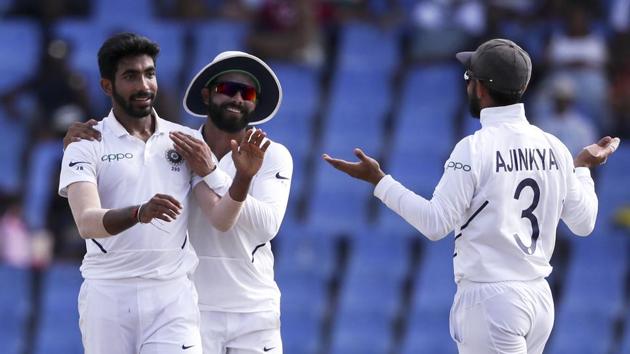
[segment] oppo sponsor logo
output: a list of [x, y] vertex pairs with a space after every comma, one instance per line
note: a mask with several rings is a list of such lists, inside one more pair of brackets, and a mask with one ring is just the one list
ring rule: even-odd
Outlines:
[[471, 170], [471, 166], [469, 165], [463, 164], [459, 162], [457, 162], [449, 161], [449, 163], [447, 165], [446, 169], [447, 171], [450, 167], [451, 168], [454, 170], [462, 170], [466, 172], [468, 172]]
[[115, 154], [106, 154], [101, 157], [101, 161], [108, 162], [118, 161], [128, 159], [132, 159], [134, 154], [130, 153], [117, 153]]

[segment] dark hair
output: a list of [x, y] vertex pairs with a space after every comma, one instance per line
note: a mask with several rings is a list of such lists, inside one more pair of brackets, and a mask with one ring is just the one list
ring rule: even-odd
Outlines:
[[133, 33], [126, 32], [114, 35], [107, 39], [100, 48], [98, 54], [98, 64], [101, 77], [107, 79], [114, 81], [114, 79], [118, 64], [122, 58], [132, 56], [147, 55], [151, 57], [155, 63], [160, 50], [159, 45], [147, 38]]
[[513, 104], [520, 103], [523, 93], [516, 92], [508, 93], [504, 92], [491, 88], [487, 85], [483, 85], [488, 89], [489, 96], [493, 99], [494, 103], [500, 106], [512, 105]]

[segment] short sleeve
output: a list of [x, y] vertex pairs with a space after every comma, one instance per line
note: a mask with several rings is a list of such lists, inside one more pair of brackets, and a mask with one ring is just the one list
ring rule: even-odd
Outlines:
[[70, 144], [65, 150], [62, 161], [58, 192], [61, 197], [67, 197], [67, 189], [70, 184], [77, 182], [86, 182], [97, 183], [97, 164], [98, 160], [95, 149], [95, 143], [85, 140]]

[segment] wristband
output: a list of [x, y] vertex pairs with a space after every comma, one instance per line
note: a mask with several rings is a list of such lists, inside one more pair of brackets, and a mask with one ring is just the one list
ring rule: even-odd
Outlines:
[[141, 204], [137, 209], [137, 211], [136, 218], [138, 223], [142, 223], [141, 218], [141, 210], [144, 205], [145, 204]]

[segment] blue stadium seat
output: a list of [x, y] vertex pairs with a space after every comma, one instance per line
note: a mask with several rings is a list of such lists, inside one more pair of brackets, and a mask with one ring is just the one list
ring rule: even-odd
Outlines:
[[609, 222], [612, 218], [613, 213], [620, 207], [626, 207], [630, 205], [630, 188], [619, 188], [619, 186], [627, 184], [627, 176], [630, 175], [630, 146], [622, 142], [615, 153], [602, 168], [598, 169], [598, 180], [596, 184], [597, 192], [600, 200], [605, 202], [599, 202], [600, 211], [598, 218], [598, 222]]
[[318, 278], [315, 274], [306, 272], [298, 272], [278, 271], [276, 274], [276, 280], [282, 293], [281, 304], [282, 313], [299, 313], [305, 316], [320, 319], [328, 306], [328, 284], [324, 279]]
[[57, 23], [54, 28], [54, 32], [56, 36], [69, 42], [70, 48], [70, 54], [69, 61], [72, 68], [83, 75], [87, 83], [87, 88], [90, 101], [95, 108], [95, 112], [102, 111], [104, 116], [110, 104], [108, 98], [102, 91], [100, 84], [100, 75], [98, 67], [97, 56], [98, 50], [105, 40], [112, 32], [107, 28], [87, 21], [73, 20], [64, 20]]
[[[337, 61], [337, 69], [344, 71], [351, 71], [359, 73], [376, 72], [382, 72], [388, 74], [392, 73], [400, 61], [399, 55], [398, 42], [399, 29], [395, 28], [391, 28], [385, 29], [372, 24], [357, 22], [350, 22], [343, 25], [340, 32], [339, 51]], [[378, 84], [373, 81], [372, 85]]]
[[398, 281], [383, 277], [363, 275], [355, 275], [356, 273], [351, 272], [346, 275], [341, 290], [337, 313], [345, 313], [370, 315], [390, 321], [395, 317], [399, 310], [400, 305], [402, 284]]
[[28, 142], [28, 130], [27, 123], [8, 116], [4, 109], [4, 107], [0, 106], [0, 140], [4, 148], [0, 150], [0, 157], [4, 167], [3, 172], [0, 176], [0, 190], [9, 193], [18, 193], [22, 186], [23, 180], [22, 166], [23, 160], [23, 154]]
[[[408, 188], [429, 200], [443, 172], [443, 166], [449, 155], [454, 143], [454, 119], [460, 95], [456, 91], [456, 84], [460, 70], [450, 65], [437, 65], [439, 66], [419, 67], [410, 72], [406, 81], [397, 122], [394, 132], [394, 142], [387, 161], [388, 172]], [[402, 232], [409, 233], [407, 226], [403, 226], [396, 216], [388, 213], [380, 213], [383, 217], [382, 223], [395, 227]]]
[[218, 20], [211, 21], [195, 24], [192, 29], [194, 37], [194, 41], [196, 49], [193, 55], [192, 64], [190, 71], [186, 76], [186, 80], [190, 81], [196, 73], [208, 64], [219, 52], [238, 50], [243, 51], [245, 48], [245, 37], [247, 33], [248, 27], [247, 23], [241, 22]]
[[429, 150], [443, 159], [448, 155], [454, 144], [454, 120], [463, 92], [463, 81], [461, 68], [452, 65], [441, 64], [437, 65], [416, 67], [408, 73], [403, 89], [400, 109], [394, 133], [394, 145], [392, 153], [396, 154], [402, 151], [417, 150]]
[[[390, 235], [390, 237], [405, 238], [409, 239], [418, 237], [422, 237], [419, 231], [408, 223], [400, 216], [391, 210], [383, 204], [379, 202], [378, 205], [378, 216], [377, 223], [375, 228], [378, 232]], [[398, 176], [400, 174], [394, 174], [394, 171], [387, 169], [392, 176], [406, 185]]]
[[561, 309], [556, 318], [553, 335], [548, 344], [545, 353], [554, 354], [584, 354], [607, 353], [613, 348], [612, 342], [614, 334], [613, 322], [609, 316], [594, 313], [572, 312], [564, 311]]
[[280, 234], [278, 237], [279, 247], [277, 251], [274, 248], [276, 259], [276, 268], [278, 273], [291, 274], [309, 274], [324, 281], [329, 280], [332, 276], [336, 266], [336, 250], [332, 239], [310, 234], [310, 231], [299, 227], [294, 228], [288, 223], [281, 228]]
[[356, 313], [341, 311], [337, 315], [332, 336], [331, 354], [379, 354], [388, 353], [392, 345], [391, 340], [392, 329], [390, 320], [385, 317], [372, 314]]
[[346, 71], [340, 71], [335, 77], [332, 87], [330, 106], [326, 117], [322, 139], [322, 150], [332, 154], [344, 151], [351, 151], [356, 147], [378, 151], [381, 147], [384, 134], [384, 119], [390, 104], [391, 97], [386, 85], [377, 85], [373, 83], [385, 81], [387, 76], [377, 73], [357, 73]]
[[[372, 194], [373, 187], [361, 181], [352, 180], [345, 174], [328, 165], [324, 160], [316, 162], [315, 186], [308, 205], [308, 226], [325, 235], [353, 234], [368, 223], [367, 209], [368, 201]], [[353, 160], [357, 158], [351, 155], [351, 149], [344, 154], [333, 155], [341, 158]], [[374, 152], [369, 150], [365, 152], [372, 155]]]
[[136, 0], [132, 1], [122, 0], [95, 0], [92, 5], [92, 17], [95, 22], [101, 24], [106, 24], [123, 25], [131, 23], [148, 22], [154, 19], [155, 9], [154, 9], [152, 0]]
[[282, 326], [281, 328], [283, 344], [283, 350], [285, 353], [300, 354], [315, 354], [319, 353], [321, 344], [321, 321], [313, 317], [305, 316], [301, 313], [288, 311], [283, 310], [281, 316]]
[[271, 138], [284, 144], [292, 152], [294, 159], [298, 157], [304, 159], [312, 145], [311, 136], [311, 131], [313, 127], [313, 119], [318, 107], [320, 96], [319, 73], [310, 67], [281, 63], [269, 63], [271, 67], [277, 75], [283, 89], [283, 100], [275, 118], [260, 127], [268, 133]]
[[426, 199], [430, 200], [437, 185], [444, 172], [444, 166], [449, 156], [441, 156], [436, 150], [428, 149], [427, 150], [419, 149], [413, 150], [399, 151], [394, 150], [390, 155], [387, 166], [388, 173], [410, 190]]
[[625, 276], [628, 262], [627, 257], [628, 242], [627, 237], [621, 238], [615, 238], [608, 235], [600, 235], [600, 237], [578, 238], [573, 242], [571, 261], [565, 281], [563, 301], [561, 305], [563, 310], [571, 312], [585, 312], [613, 316], [621, 311], [625, 302]]
[[38, 24], [34, 21], [22, 19], [3, 19], [0, 23], [0, 58], [2, 58], [2, 65], [0, 65], [0, 93], [4, 92], [27, 79], [36, 71], [39, 64], [39, 59], [41, 56], [42, 40]]
[[52, 197], [50, 191], [56, 188], [54, 185], [55, 181], [51, 176], [56, 176], [59, 172], [59, 165], [63, 155], [63, 143], [60, 139], [59, 141], [48, 141], [32, 145], [26, 173], [28, 189], [24, 192], [24, 218], [28, 226], [32, 230], [45, 230], [47, 221], [47, 209]]
[[0, 293], [0, 320], [0, 342], [2, 343], [3, 353], [12, 354], [22, 353], [26, 344], [26, 321], [31, 309], [30, 303], [31, 293], [30, 275], [28, 271], [4, 264], [0, 264], [0, 283], [4, 284], [3, 289]]
[[77, 304], [78, 293], [83, 280], [79, 271], [79, 264], [71, 263], [54, 263], [47, 272], [43, 288], [43, 299], [40, 317], [40, 322], [36, 337], [35, 354], [78, 354], [83, 353], [83, 349], [79, 327], [79, 318]]
[[403, 342], [401, 354], [416, 354], [420, 353], [443, 354], [457, 354], [457, 346], [450, 336], [449, 321], [449, 311], [445, 309], [438, 311], [411, 315]]
[[352, 251], [349, 262], [347, 272], [347, 277], [353, 277], [353, 276], [377, 279], [382, 278], [387, 278], [386, 282], [400, 285], [407, 274], [410, 261], [409, 246], [408, 240], [403, 238], [392, 237], [388, 234], [373, 233], [357, 234], [352, 243]]
[[426, 244], [419, 269], [415, 279], [414, 293], [412, 299], [413, 313], [420, 314], [427, 312], [442, 311], [448, 312], [452, 304], [456, 289], [454, 280], [452, 259], [453, 249], [453, 242], [452, 237], [448, 236], [445, 239], [435, 242], [425, 240]]

